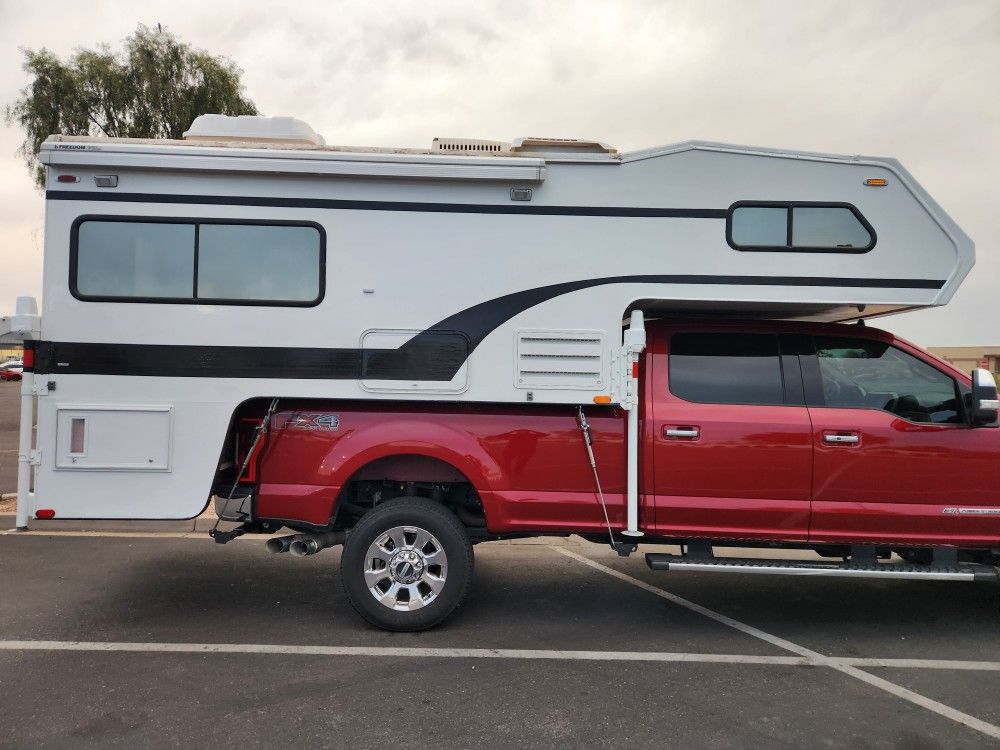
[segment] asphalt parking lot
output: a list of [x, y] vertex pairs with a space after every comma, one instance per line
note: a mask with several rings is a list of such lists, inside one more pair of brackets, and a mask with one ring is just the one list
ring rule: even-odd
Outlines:
[[200, 745], [366, 747], [692, 747], [977, 748], [1000, 746], [1000, 617], [997, 589], [989, 585], [651, 573], [638, 556], [621, 561], [599, 546], [570, 540], [552, 545], [488, 544], [477, 546], [475, 586], [467, 605], [441, 627], [421, 634], [390, 634], [369, 627], [352, 612], [338, 585], [338, 549], [302, 559], [266, 553], [260, 538], [245, 538], [220, 548], [201, 535], [154, 537], [24, 533], [0, 532], [0, 747], [155, 747]]

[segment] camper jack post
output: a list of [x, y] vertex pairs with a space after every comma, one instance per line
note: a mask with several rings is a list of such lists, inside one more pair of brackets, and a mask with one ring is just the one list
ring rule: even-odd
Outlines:
[[28, 504], [30, 488], [31, 468], [31, 453], [34, 395], [33, 391], [34, 381], [34, 373], [25, 368], [22, 378], [20, 392], [20, 415], [16, 506], [15, 525], [18, 530], [26, 530], [28, 525]]
[[629, 327], [624, 334], [621, 360], [622, 366], [627, 369], [622, 378], [623, 390], [622, 407], [628, 410], [627, 425], [627, 527], [622, 534], [631, 537], [640, 537], [644, 534], [638, 528], [638, 450], [639, 410], [638, 377], [639, 355], [646, 347], [646, 337], [643, 312], [635, 309], [631, 314]]
[[[30, 498], [31, 480], [31, 468], [36, 456], [32, 450], [34, 411], [34, 378], [33, 367], [28, 366], [23, 370], [20, 391], [21, 402], [18, 451], [18, 464], [15, 527], [20, 530], [26, 530], [28, 523], [28, 502]], [[15, 315], [0, 318], [0, 341], [11, 340], [24, 343], [27, 351], [28, 341], [37, 340], [40, 335], [40, 320], [36, 298], [28, 296], [19, 296], [16, 301]]]

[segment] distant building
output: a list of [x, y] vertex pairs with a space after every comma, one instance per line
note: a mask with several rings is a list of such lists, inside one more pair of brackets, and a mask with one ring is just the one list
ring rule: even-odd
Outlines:
[[0, 363], [13, 359], [19, 360], [22, 359], [23, 353], [22, 345], [6, 344], [0, 343]]
[[968, 372], [976, 368], [986, 368], [996, 375], [1000, 374], [1000, 346], [970, 346], [968, 347], [928, 347], [929, 351], [944, 359], [962, 371]]

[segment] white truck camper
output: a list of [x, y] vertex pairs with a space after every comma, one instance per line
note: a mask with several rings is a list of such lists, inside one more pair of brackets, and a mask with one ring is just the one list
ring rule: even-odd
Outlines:
[[[22, 528], [35, 519], [189, 519], [202, 513], [211, 497], [224, 443], [239, 405], [254, 399], [343, 399], [394, 402], [615, 406], [630, 409], [628, 533], [636, 530], [636, 365], [646, 320], [664, 314], [844, 322], [947, 303], [974, 264], [974, 244], [897, 161], [887, 158], [792, 152], [694, 141], [626, 153], [594, 141], [522, 137], [510, 143], [441, 138], [429, 150], [330, 147], [305, 124], [289, 118], [203, 116], [180, 141], [51, 136], [40, 150], [47, 172], [42, 311], [22, 298], [4, 336], [26, 341], [17, 521]], [[31, 402], [37, 402], [37, 439], [31, 444]]]

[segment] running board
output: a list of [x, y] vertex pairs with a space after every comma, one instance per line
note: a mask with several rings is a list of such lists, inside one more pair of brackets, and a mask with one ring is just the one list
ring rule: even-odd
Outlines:
[[821, 561], [739, 558], [692, 558], [662, 553], [646, 553], [647, 566], [654, 571], [676, 571], [813, 576], [924, 580], [973, 581], [998, 581], [998, 569], [983, 565], [929, 566], [890, 563], [857, 565]]

